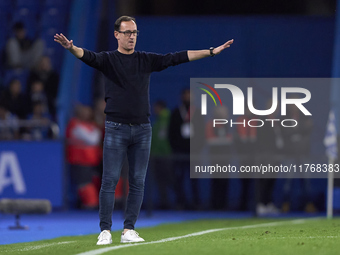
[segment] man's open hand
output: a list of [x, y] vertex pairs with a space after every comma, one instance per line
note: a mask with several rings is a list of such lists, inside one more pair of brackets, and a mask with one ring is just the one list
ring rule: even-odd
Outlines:
[[229, 48], [232, 43], [233, 43], [234, 39], [227, 41], [226, 43], [220, 46], [215, 48], [213, 51], [214, 54], [217, 55], [221, 53], [224, 49]]
[[[211, 50], [188, 50], [187, 52], [189, 61], [193, 61], [201, 59], [207, 57], [211, 56], [210, 51]], [[230, 47], [230, 46], [234, 41], [234, 39], [231, 39], [222, 45], [213, 49], [214, 56], [219, 54], [225, 49]]]
[[73, 40], [71, 40], [69, 41], [61, 32], [60, 34], [56, 34], [54, 37], [54, 41], [57, 42], [63, 46], [64, 48], [69, 50], [70, 49], [73, 47]]

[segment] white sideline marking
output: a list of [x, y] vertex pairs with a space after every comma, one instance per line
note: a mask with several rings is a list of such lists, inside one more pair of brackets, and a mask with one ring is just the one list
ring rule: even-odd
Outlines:
[[22, 249], [18, 249], [17, 251], [30, 251], [39, 249], [51, 246], [63, 244], [67, 244], [77, 242], [75, 241], [64, 241], [66, 242], [61, 242], [53, 243], [38, 245], [33, 246], [29, 246]]
[[306, 237], [302, 236], [298, 236], [300, 237], [277, 237], [263, 238], [266, 239], [317, 239], [315, 238], [320, 239], [337, 238], [340, 238], [340, 236], [304, 236]]
[[167, 238], [156, 241], [145, 242], [129, 244], [115, 246], [92, 250], [90, 251], [77, 254], [78, 255], [97, 255], [108, 252], [108, 251], [135, 246], [162, 243], [172, 241], [189, 237], [198, 236], [210, 233], [226, 230], [241, 229], [245, 229], [262, 227], [266, 227], [282, 225], [289, 223], [294, 224], [301, 224], [305, 222], [307, 220], [300, 219], [299, 220], [285, 221], [266, 223], [250, 225], [242, 226], [232, 227], [213, 229], [197, 232], [181, 236]]

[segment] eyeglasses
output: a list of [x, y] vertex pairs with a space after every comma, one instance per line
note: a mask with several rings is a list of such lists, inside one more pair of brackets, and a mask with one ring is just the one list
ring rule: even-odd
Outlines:
[[123, 36], [130, 37], [133, 33], [134, 36], [138, 36], [139, 34], [139, 30], [130, 31], [128, 30], [126, 31], [118, 31], [116, 32], [122, 33], [125, 35]]

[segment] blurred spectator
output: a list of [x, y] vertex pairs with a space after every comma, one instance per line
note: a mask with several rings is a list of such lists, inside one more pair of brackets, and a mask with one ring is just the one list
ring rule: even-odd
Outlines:
[[30, 73], [27, 82], [27, 93], [30, 94], [31, 92], [33, 83], [38, 80], [42, 82], [44, 86], [44, 90], [47, 97], [48, 106], [49, 112], [53, 118], [55, 118], [56, 112], [56, 100], [58, 92], [59, 80], [59, 74], [53, 70], [50, 58], [48, 56], [44, 56], [40, 58], [39, 63], [35, 67]]
[[[249, 126], [248, 123], [249, 120], [252, 119], [252, 113], [247, 108], [244, 116], [240, 116], [237, 120], [238, 123], [245, 123], [243, 124], [237, 124], [236, 127], [237, 136], [236, 137], [236, 148], [238, 153], [240, 157], [240, 166], [254, 166], [256, 162], [255, 161], [255, 154], [257, 150], [256, 145], [257, 147], [257, 128]], [[253, 179], [247, 178], [242, 178], [241, 181], [242, 185], [240, 210], [249, 210], [249, 202], [253, 200], [249, 199], [250, 194], [253, 194], [252, 189]], [[253, 205], [251, 205], [251, 210], [255, 209]]]
[[48, 113], [48, 106], [47, 97], [44, 90], [44, 85], [41, 81], [37, 80], [32, 83], [31, 91], [30, 89], [29, 99], [31, 104], [30, 110], [33, 111], [33, 105], [38, 102], [41, 105], [43, 113]]
[[38, 101], [34, 101], [32, 108], [32, 112], [33, 113], [28, 116], [28, 120], [30, 120], [34, 121], [33, 123], [33, 127], [29, 128], [30, 139], [35, 140], [42, 140], [51, 138], [51, 131], [49, 126], [51, 122], [51, 118], [49, 114], [46, 111], [46, 106], [44, 102]]
[[164, 101], [158, 100], [154, 105], [153, 109], [156, 117], [153, 127], [151, 149], [151, 163], [152, 169], [158, 188], [160, 196], [160, 202], [159, 209], [169, 209], [168, 191], [173, 185], [173, 179], [171, 163], [169, 157], [171, 153], [171, 149], [170, 144], [168, 138], [168, 131], [170, 118], [170, 114], [171, 114]]
[[[213, 128], [213, 120], [209, 120], [206, 126], [206, 137], [208, 148], [209, 158], [211, 158], [211, 165], [215, 165], [226, 166], [230, 163], [231, 152], [231, 148], [233, 140], [232, 134], [228, 125], [217, 125]], [[224, 176], [224, 178], [213, 178], [211, 181], [211, 201], [212, 209], [217, 210], [227, 209], [228, 185], [228, 176]], [[228, 119], [229, 115], [227, 107], [221, 105], [214, 108], [213, 115], [214, 119]]]
[[[258, 164], [268, 165], [275, 166], [281, 163], [278, 157], [281, 152], [282, 154], [283, 144], [284, 146], [282, 134], [281, 125], [276, 122], [273, 127], [267, 124], [257, 129], [258, 135], [258, 151], [260, 156]], [[256, 215], [260, 216], [262, 215], [275, 214], [279, 214], [279, 209], [275, 206], [272, 200], [273, 193], [276, 179], [272, 178], [264, 178], [262, 179], [256, 179]], [[279, 119], [277, 115], [277, 110], [270, 115], [266, 116], [263, 120], [268, 119]], [[271, 108], [272, 104], [272, 100], [268, 100], [266, 109]]]
[[[201, 151], [203, 144], [197, 144], [196, 146], [192, 146], [192, 151], [190, 151], [190, 138], [196, 136], [202, 138], [199, 140], [204, 141], [204, 122], [199, 111], [194, 107], [190, 109], [190, 100], [192, 100], [191, 96], [190, 89], [183, 89], [181, 96], [181, 102], [178, 108], [174, 109], [171, 115], [169, 127], [169, 140], [171, 148], [175, 158], [174, 166], [175, 186], [174, 186], [176, 194], [177, 204], [177, 209], [190, 208], [198, 209], [200, 207], [200, 203], [198, 185], [198, 179], [192, 179], [188, 178], [188, 174], [190, 174], [190, 155], [197, 155]], [[188, 180], [191, 185], [192, 196], [193, 198], [192, 203], [188, 203], [188, 197], [184, 191], [184, 184], [186, 184], [185, 180]]]
[[19, 138], [19, 132], [18, 121], [17, 117], [8, 111], [4, 105], [2, 105], [2, 101], [0, 101], [0, 140], [14, 140]]
[[93, 177], [96, 171], [96, 167], [100, 164], [102, 156], [102, 150], [101, 146], [102, 140], [102, 131], [95, 123], [93, 119], [93, 111], [89, 106], [77, 105], [75, 113], [75, 117], [71, 119], [67, 127], [66, 133], [67, 141], [67, 159], [70, 166], [71, 179], [77, 187], [77, 192], [80, 199], [81, 205], [82, 208], [93, 209], [97, 207], [99, 202], [98, 195], [98, 190], [93, 182]]
[[22, 92], [22, 86], [20, 81], [16, 79], [15, 79], [10, 82], [9, 86], [3, 93], [0, 98], [0, 102], [13, 114], [17, 116], [21, 119], [25, 119], [26, 116], [28, 112], [27, 106], [27, 102], [28, 102], [27, 98]]
[[33, 40], [27, 37], [27, 33], [24, 24], [21, 22], [16, 22], [13, 27], [14, 37], [9, 38], [6, 44], [6, 60], [8, 68], [20, 68], [29, 69], [35, 66], [40, 58], [43, 54], [44, 50], [44, 45], [43, 41], [39, 39]]

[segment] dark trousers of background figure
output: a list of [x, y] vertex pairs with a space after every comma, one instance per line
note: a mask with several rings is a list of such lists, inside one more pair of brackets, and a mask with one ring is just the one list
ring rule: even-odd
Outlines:
[[152, 171], [153, 181], [156, 185], [157, 189], [159, 193], [159, 197], [160, 201], [158, 205], [158, 209], [170, 209], [169, 192], [169, 191], [173, 190], [174, 186], [174, 182], [173, 169], [171, 159], [165, 156], [157, 157], [159, 156], [154, 156], [150, 158], [150, 170]]
[[241, 187], [240, 204], [239, 209], [242, 211], [250, 211], [248, 210], [255, 212], [255, 204], [254, 197], [251, 196], [255, 193], [253, 193], [254, 185], [254, 179], [246, 178], [242, 178], [241, 181]]
[[261, 203], [265, 205], [267, 205], [272, 202], [273, 191], [275, 186], [276, 180], [277, 179], [271, 178], [262, 178], [260, 179], [256, 179], [255, 181], [256, 203]]
[[[289, 205], [289, 209], [296, 210], [303, 210], [305, 206], [309, 203], [313, 203], [314, 201], [313, 197], [312, 196], [312, 189], [311, 182], [310, 178], [297, 178], [292, 178], [295, 176], [293, 175], [289, 178], [285, 179], [283, 189], [283, 204], [294, 204], [292, 200], [294, 199], [298, 199], [297, 194], [292, 192], [296, 186], [300, 188], [301, 192], [300, 193], [300, 198], [301, 202], [299, 202], [300, 208], [292, 208]], [[297, 166], [301, 164], [308, 163], [309, 163], [308, 158], [309, 157], [291, 157], [285, 163], [285, 165], [289, 165], [292, 164]]]
[[[242, 178], [240, 179], [241, 185], [241, 189], [240, 202], [239, 209], [243, 211], [250, 211], [248, 210], [255, 212], [255, 197], [251, 197], [254, 193], [254, 183], [255, 183], [254, 179], [246, 178]], [[240, 160], [240, 166], [250, 166], [250, 167], [255, 165], [255, 160], [253, 156], [250, 156], [246, 155], [247, 158]]]
[[96, 183], [94, 179], [98, 174], [96, 166], [88, 166], [76, 165], [70, 164], [70, 171], [71, 187], [72, 196], [74, 195], [75, 199], [70, 199], [74, 201], [68, 201], [71, 202], [75, 202], [77, 208], [81, 208], [88, 209], [98, 206], [98, 196], [99, 188]]
[[227, 210], [228, 208], [228, 201], [227, 196], [228, 198], [228, 179], [226, 178], [214, 178], [212, 179], [211, 180], [211, 206], [213, 210]]
[[298, 199], [296, 193], [293, 193], [293, 190], [296, 190], [296, 187], [299, 187], [302, 191], [300, 194], [300, 198], [301, 202], [298, 203], [300, 204], [299, 208], [291, 208], [290, 206], [290, 209], [295, 210], [304, 210], [304, 208], [308, 203], [312, 203], [314, 202], [312, 196], [311, 188], [312, 190], [311, 184], [311, 180], [308, 178], [288, 178], [290, 179], [285, 179], [285, 183], [283, 187], [283, 194], [284, 194], [283, 198], [283, 202], [286, 203], [293, 203], [292, 199]]
[[[228, 185], [229, 179], [228, 181], [228, 176], [223, 176], [226, 178], [212, 178], [211, 181], [211, 196], [210, 194], [211, 208], [214, 210], [227, 210], [228, 208]], [[215, 161], [210, 164], [214, 165], [225, 166], [229, 165], [229, 162], [224, 160], [225, 161], [218, 160], [220, 161]], [[216, 153], [211, 156], [218, 155], [216, 151], [214, 152]]]
[[[268, 204], [273, 202], [273, 193], [276, 182], [276, 178], [259, 178], [255, 180], [255, 186], [256, 204], [260, 203], [264, 205], [268, 205]], [[272, 153], [262, 153], [261, 156], [260, 162], [257, 163], [257, 165], [267, 165], [276, 166], [280, 164], [277, 160], [273, 159], [276, 155]]]
[[[199, 209], [200, 205], [199, 193], [198, 182], [199, 179], [190, 179], [190, 155], [175, 155], [179, 158], [174, 160], [174, 187], [176, 195], [176, 209], [182, 210], [183, 209]], [[185, 185], [190, 185], [192, 195], [192, 199], [189, 203], [188, 195], [185, 191]]]

